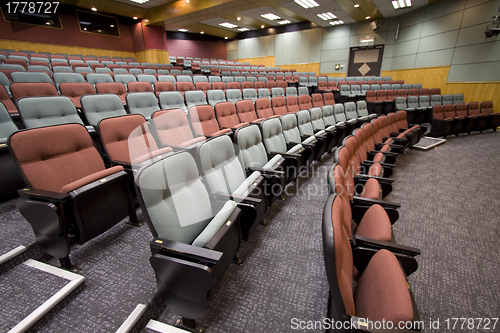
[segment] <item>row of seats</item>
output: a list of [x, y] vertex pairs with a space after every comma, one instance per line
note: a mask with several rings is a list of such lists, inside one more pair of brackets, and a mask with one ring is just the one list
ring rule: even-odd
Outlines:
[[445, 138], [449, 135], [458, 135], [461, 133], [467, 133], [469, 134], [473, 131], [477, 131], [482, 132], [490, 129], [495, 131], [500, 124], [500, 114], [494, 112], [492, 101], [484, 101], [480, 104], [477, 102], [471, 102], [467, 104], [463, 103], [456, 104], [434, 105], [432, 108], [432, 124], [430, 136], [437, 137], [443, 136]]
[[[379, 177], [383, 170], [391, 170], [394, 166], [395, 157], [411, 142], [416, 140], [421, 134], [421, 129], [417, 126], [408, 125], [405, 110], [375, 119], [355, 130], [352, 136], [347, 137], [335, 153], [335, 162], [328, 171], [329, 196], [325, 204], [322, 225], [322, 232], [325, 268], [330, 290], [329, 315], [335, 321], [352, 323], [361, 318], [366, 320], [391, 322], [396, 327], [401, 322], [407, 322], [407, 329], [413, 329], [411, 323], [419, 320], [419, 315], [407, 277], [419, 267], [414, 257], [420, 254], [420, 250], [395, 243], [392, 225], [398, 220], [399, 214], [397, 210], [399, 205], [381, 200], [393, 187], [390, 179]], [[383, 176], [391, 176], [386, 171]]]

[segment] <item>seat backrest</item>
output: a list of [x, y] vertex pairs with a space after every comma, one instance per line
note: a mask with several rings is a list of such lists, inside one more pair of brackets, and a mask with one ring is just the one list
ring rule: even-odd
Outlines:
[[434, 105], [433, 108], [433, 113], [432, 115], [433, 119], [442, 120], [446, 117], [444, 117], [444, 113], [443, 106], [441, 105]]
[[341, 122], [345, 122], [347, 120], [345, 114], [344, 109], [344, 105], [342, 104], [335, 104], [334, 107], [334, 116], [337, 123]]
[[230, 102], [236, 103], [241, 100], [242, 100], [242, 97], [241, 90], [237, 89], [227, 89], [226, 91], [226, 95], [227, 101], [232, 101]]
[[176, 91], [176, 88], [174, 82], [168, 81], [156, 81], [154, 84], [154, 89], [156, 92], [158, 94], [163, 91]]
[[443, 95], [442, 96], [442, 105], [449, 104], [453, 104], [453, 98], [451, 94], [445, 94]]
[[194, 134], [197, 135], [210, 136], [219, 131], [220, 129], [219, 125], [216, 118], [214, 108], [210, 105], [198, 105], [190, 108], [188, 112], [189, 119], [191, 123]]
[[160, 110], [156, 97], [153, 92], [135, 92], [129, 93], [126, 96], [127, 105], [128, 109], [131, 114], [139, 114], [146, 118], [146, 119], [150, 119], [153, 113]]
[[216, 115], [219, 124], [221, 128], [233, 128], [241, 123], [238, 117], [235, 104], [231, 102], [223, 102], [221, 103], [217, 103], [215, 107]]
[[335, 105], [335, 103], [334, 94], [332, 92], [328, 92], [323, 94], [324, 104], [327, 105]]
[[494, 114], [493, 101], [482, 101], [480, 107], [480, 113], [483, 114]]
[[208, 82], [203, 81], [199, 81], [195, 83], [195, 87], [197, 91], [198, 90], [202, 91], [206, 94], [207, 91], [210, 90], [211, 90], [211, 84]]
[[289, 96], [297, 96], [297, 91], [296, 87], [287, 87], [285, 90], [287, 98]]
[[303, 110], [308, 110], [312, 108], [312, 106], [311, 97], [308, 95], [299, 95], [298, 97], [298, 101], [300, 109]]
[[252, 167], [261, 168], [268, 162], [268, 159], [265, 147], [262, 140], [262, 136], [258, 126], [256, 125], [250, 125], [248, 126], [242, 127], [236, 130], [235, 135], [235, 140], [240, 149], [240, 156], [242, 156], [245, 167], [246, 168]]
[[10, 137], [9, 144], [30, 188], [55, 192], [61, 192], [65, 186], [87, 176], [105, 169], [102, 159], [95, 147], [87, 130], [82, 124], [67, 124], [37, 128], [16, 132]]
[[415, 109], [419, 107], [418, 98], [417, 96], [408, 96], [407, 103], [407, 107]]
[[441, 89], [439, 88], [432, 88], [430, 92], [431, 95], [441, 95]]
[[420, 95], [419, 98], [419, 106], [422, 107], [430, 107], [430, 101], [428, 96], [426, 95]]
[[101, 141], [106, 151], [106, 154], [110, 161], [118, 161], [130, 163], [137, 159], [141, 160], [148, 156], [153, 151], [159, 149], [150, 131], [145, 118], [140, 114], [130, 114], [121, 116], [103, 119], [99, 123], [98, 130]]
[[376, 102], [377, 98], [377, 91], [372, 90], [368, 90], [370, 91], [367, 91], [365, 97], [366, 95], [366, 101], [369, 102]]
[[20, 72], [12, 72], [11, 77], [13, 82], [44, 82], [51, 83], [52, 85], [53, 82], [51, 78], [47, 73], [43, 72], [22, 72], [18, 71]]
[[275, 115], [282, 115], [288, 113], [288, 110], [286, 104], [286, 100], [284, 96], [277, 96], [272, 98], [272, 105], [273, 111]]
[[10, 135], [18, 130], [17, 126], [14, 123], [7, 109], [4, 104], [0, 102], [0, 145], [2, 145], [6, 143]]
[[154, 91], [153, 87], [150, 82], [141, 81], [139, 82], [132, 81], [127, 84], [128, 91], [131, 92], [149, 92], [154, 93]]
[[443, 107], [444, 116], [445, 120], [447, 118], [452, 118], [456, 117], [455, 109], [455, 105], [453, 104], [445, 104]]
[[309, 110], [302, 110], [296, 113], [297, 119], [297, 124], [301, 135], [305, 135], [310, 136], [314, 135], [314, 131], [311, 122], [310, 114]]
[[310, 109], [310, 117], [313, 128], [316, 131], [325, 129], [325, 124], [323, 120], [323, 115], [322, 111], [320, 107], [314, 107]]
[[226, 102], [226, 98], [223, 90], [208, 90], [207, 93], [208, 104], [209, 104], [213, 107], [215, 107], [216, 104], [222, 102]]
[[183, 110], [187, 113], [187, 108], [184, 102], [184, 99], [181, 93], [177, 91], [167, 91], [163, 92], [159, 92], [158, 97], [161, 109], [174, 109], [179, 108]]
[[288, 149], [286, 143], [285, 138], [283, 135], [283, 131], [281, 122], [279, 118], [271, 118], [263, 121], [261, 125], [261, 129], [263, 140], [264, 145], [268, 153], [269, 152], [286, 153]]
[[421, 90], [420, 88], [419, 94], [420, 96], [424, 95], [429, 97], [430, 99], [431, 94], [431, 90], [428, 88], [422, 88]]
[[[201, 180], [196, 163], [192, 155], [186, 152], [181, 152], [163, 158], [140, 169], [136, 177], [137, 185], [140, 189], [139, 193], [147, 215], [147, 219], [151, 222], [154, 236], [191, 245], [209, 223], [214, 215], [212, 211], [209, 195]], [[188, 205], [182, 203], [189, 203]]]
[[268, 118], [273, 116], [274, 114], [271, 104], [271, 100], [267, 98], [258, 98], [255, 103], [255, 107], [257, 114], [258, 118]]
[[439, 95], [431, 95], [430, 104], [431, 106], [438, 105], [442, 105], [442, 100], [441, 95], [437, 94]]
[[253, 88], [247, 88], [243, 89], [243, 99], [249, 99], [253, 101], [254, 103], [257, 99], [257, 93], [255, 89]]
[[480, 110], [479, 103], [477, 102], [470, 102], [467, 104], [468, 110], [468, 115], [471, 116], [476, 116], [480, 114]]
[[158, 75], [158, 81], [169, 81], [174, 83], [174, 84], [176, 83], [176, 79], [175, 78], [173, 75]]
[[131, 74], [116, 74], [114, 77], [114, 81], [117, 82], [123, 83], [125, 86], [130, 82], [138, 81], [135, 75]]
[[193, 80], [191, 76], [187, 75], [178, 75], [176, 78], [178, 83], [179, 82], [189, 82], [193, 83]]
[[377, 100], [380, 101], [385, 101], [387, 98], [387, 92], [384, 90], [379, 90], [376, 92]]
[[137, 77], [137, 81], [143, 82], [147, 82], [151, 84], [152, 86], [157, 80], [157, 79], [154, 75], [150, 74], [138, 74]]
[[188, 142], [194, 138], [186, 113], [181, 109], [172, 109], [170, 110], [164, 110], [158, 111], [153, 114], [152, 123], [158, 138], [162, 146], [181, 146], [185, 143]]
[[327, 127], [330, 126], [335, 125], [336, 123], [334, 115], [334, 106], [330, 105], [326, 105], [321, 108], [322, 110], [323, 121], [324, 123]]
[[276, 87], [271, 89], [272, 97], [281, 96], [285, 96], [285, 94], [283, 88], [279, 87]]
[[457, 117], [467, 117], [468, 115], [467, 109], [467, 105], [464, 103], [457, 103], [455, 107], [455, 112]]
[[254, 103], [250, 100], [241, 100], [236, 102], [236, 108], [238, 116], [241, 122], [251, 122], [257, 120], [257, 115], [255, 109]]
[[[98, 83], [110, 83], [114, 82], [113, 77], [110, 75], [106, 73], [90, 73], [86, 75], [86, 79], [88, 83], [90, 83], [94, 85]], [[54, 73], [54, 79], [56, 79], [56, 73]]]
[[101, 119], [123, 115], [127, 114], [123, 106], [122, 101], [118, 95], [112, 94], [97, 94], [95, 95], [86, 95], [81, 97], [82, 108], [83, 114], [88, 124], [92, 126], [96, 127]]
[[354, 102], [345, 102], [344, 105], [345, 114], [348, 120], [351, 119], [357, 119], [358, 116], [356, 110], [356, 106]]
[[200, 90], [194, 90], [192, 91], [186, 91], [185, 94], [185, 99], [188, 110], [191, 106], [198, 105], [208, 104], [204, 93]]
[[323, 95], [319, 93], [316, 93], [311, 96], [312, 104], [313, 107], [320, 107], [324, 106]]
[[301, 95], [309, 95], [309, 91], [307, 87], [299, 87], [298, 89], [298, 93], [299, 97]]
[[412, 83], [412, 88], [415, 89], [422, 89], [422, 84], [418, 83], [414, 83], [413, 85]]
[[281, 122], [283, 134], [286, 142], [289, 143], [300, 143], [302, 142], [300, 132], [297, 125], [297, 119], [295, 114], [286, 114], [280, 117]]
[[395, 102], [395, 106], [396, 110], [406, 110], [407, 108], [406, 99], [403, 97], [396, 97]]
[[45, 82], [18, 82], [16, 83], [12, 83], [10, 87], [11, 92], [13, 100], [16, 101], [21, 97], [40, 96], [60, 96], [54, 84]]
[[356, 102], [357, 112], [359, 117], [364, 117], [369, 116], [369, 114], [367, 106], [366, 101], [362, 100], [360, 100]]
[[301, 110], [299, 106], [297, 97], [293, 95], [291, 95], [286, 97], [287, 107], [289, 113], [295, 113]]
[[69, 97], [77, 108], [81, 108], [81, 101], [80, 103], [81, 96], [88, 94], [96, 94], [94, 87], [90, 83], [84, 82], [64, 82], [60, 84], [60, 89], [61, 95]]
[[453, 102], [456, 105], [460, 103], [465, 103], [464, 96], [464, 94], [462, 93], [458, 93], [460, 94], [455, 94], [452, 96]]
[[232, 194], [246, 179], [245, 169], [241, 161], [235, 152], [234, 145], [229, 136], [218, 136], [200, 144], [197, 149], [197, 155], [200, 161], [199, 165], [202, 178], [210, 193], [217, 193]]
[[404, 100], [406, 100], [408, 96], [407, 94], [407, 90], [405, 89], [398, 89], [397, 91], [397, 95], [398, 97], [402, 97], [406, 99]]

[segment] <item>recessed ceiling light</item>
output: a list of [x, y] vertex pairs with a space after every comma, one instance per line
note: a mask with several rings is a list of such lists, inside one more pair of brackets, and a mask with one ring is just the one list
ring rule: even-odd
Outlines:
[[148, 19], [144, 19], [144, 23], [145, 21], [146, 23], [150, 21]]
[[395, 9], [403, 8], [407, 7], [410, 7], [411, 5], [411, 0], [395, 0], [391, 2], [393, 3], [392, 4], [394, 8]]
[[344, 24], [344, 21], [342, 20], [337, 20], [335, 21], [328, 22], [332, 25], [337, 25]]
[[85, 27], [82, 29], [85, 31], [87, 31], [87, 28]]
[[324, 12], [326, 13], [317, 14], [317, 16], [326, 21], [327, 20], [329, 20], [337, 18], [335, 15], [330, 12]]
[[265, 25], [261, 25], [261, 28], [265, 28]]
[[145, 3], [146, 2], [150, 0], [131, 0], [129, 1], [135, 2], [141, 4]]
[[112, 28], [116, 27], [112, 24], [112, 25], [109, 26]]
[[178, 30], [178, 31], [185, 32], [189, 31], [188, 30], [188, 29], [181, 28], [179, 29]]
[[239, 28], [238, 30], [242, 32], [249, 31], [249, 29], [247, 28]]
[[218, 25], [228, 28], [236, 28], [237, 26], [237, 25], [227, 22], [223, 22], [225, 23], [221, 23]]
[[96, 7], [92, 7], [91, 10], [93, 11], [97, 11], [97, 8]]
[[312, 0], [294, 0], [294, 2], [298, 4], [304, 8], [308, 9], [309, 8], [318, 7], [319, 5], [316, 1]]
[[136, 20], [139, 18], [136, 16], [134, 16], [133, 19]]
[[189, 3], [189, 0], [186, 0], [186, 3]]
[[366, 16], [366, 19], [370, 19], [370, 16]]
[[291, 21], [287, 20], [283, 20], [281, 21], [277, 21], [279, 22], [277, 23], [282, 25], [291, 23]]
[[46, 25], [50, 25], [50, 22], [46, 22]]
[[269, 20], [273, 20], [280, 19], [281, 17], [276, 15], [272, 13], [268, 13], [266, 14], [262, 14], [261, 17], [263, 17]]
[[224, 37], [227, 41], [228, 37], [227, 36]]
[[237, 17], [238, 22], [240, 19], [241, 21], [241, 17]]
[[358, 4], [354, 4], [354, 7], [357, 8], [361, 5]]
[[204, 34], [204, 31], [200, 31], [200, 34]]

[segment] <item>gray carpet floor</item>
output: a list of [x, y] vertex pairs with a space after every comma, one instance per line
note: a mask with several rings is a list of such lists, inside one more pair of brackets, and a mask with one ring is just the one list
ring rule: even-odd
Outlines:
[[[401, 204], [399, 221], [393, 226], [397, 242], [420, 248], [423, 254], [418, 257], [419, 270], [409, 277], [422, 320], [441, 319], [441, 328], [432, 332], [457, 332], [444, 326], [443, 320], [454, 317], [498, 317], [499, 292], [500, 208], [500, 177], [495, 169], [500, 163], [500, 135], [496, 132], [451, 138], [444, 144], [428, 151], [409, 150], [398, 158], [394, 190], [387, 199]], [[290, 332], [292, 317], [304, 320], [320, 320], [326, 317], [328, 290], [323, 260], [321, 234], [321, 216], [327, 196], [326, 173], [333, 160], [329, 157], [314, 165], [313, 172], [287, 188], [286, 200], [277, 202], [266, 215], [268, 226], [259, 226], [250, 241], [243, 243], [239, 253], [244, 262], [242, 266], [232, 265], [212, 297], [206, 315], [198, 321], [209, 328], [209, 332]], [[155, 304], [156, 285], [153, 271], [148, 263], [151, 234], [146, 226], [139, 228], [120, 223], [104, 234], [81, 246], [72, 247], [72, 259], [86, 280], [83, 287], [73, 293], [65, 304], [44, 318], [34, 332], [114, 332], [138, 304]], [[0, 254], [20, 244], [30, 246], [27, 252], [41, 260], [56, 265], [56, 261], [40, 254], [30, 228], [11, 202], [0, 204]], [[164, 309], [160, 314], [152, 312], [151, 317], [172, 325], [178, 317]], [[15, 273], [19, 281], [30, 272], [17, 271], [17, 267], [0, 272], [0, 281]], [[12, 284], [0, 283], [0, 304], [7, 300], [5, 292], [13, 289]], [[0, 312], [0, 327], [8, 322]], [[40, 297], [23, 287], [38, 302]], [[23, 294], [23, 303], [31, 299]]]

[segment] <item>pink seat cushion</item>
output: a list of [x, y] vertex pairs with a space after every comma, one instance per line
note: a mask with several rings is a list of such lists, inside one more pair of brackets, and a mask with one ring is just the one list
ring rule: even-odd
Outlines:
[[358, 226], [355, 233], [360, 236], [388, 242], [392, 242], [392, 229], [390, 221], [388, 216], [383, 207], [377, 204], [370, 207], [366, 212], [363, 217]]
[[376, 179], [372, 178], [365, 183], [364, 190], [361, 196], [368, 199], [379, 200], [381, 195], [381, 192], [379, 183]]
[[93, 182], [106, 177], [120, 171], [124, 171], [122, 166], [115, 166], [108, 169], [102, 170], [94, 173], [78, 180], [71, 183], [67, 184], [61, 188], [59, 192], [64, 193], [68, 193], [85, 185], [87, 185]]
[[413, 320], [413, 308], [408, 285], [397, 258], [390, 252], [386, 250], [379, 250], [372, 258], [358, 281], [354, 297], [356, 308], [356, 315], [363, 318], [367, 318], [373, 321], [380, 321], [384, 320], [393, 322], [395, 327], [401, 321], [405, 322]]

